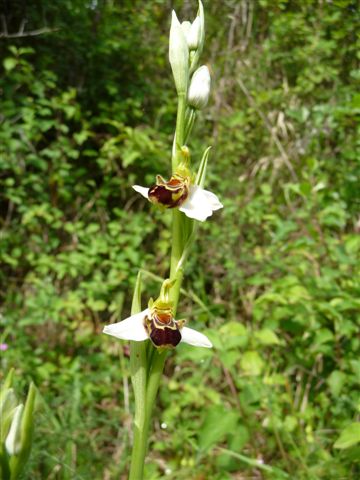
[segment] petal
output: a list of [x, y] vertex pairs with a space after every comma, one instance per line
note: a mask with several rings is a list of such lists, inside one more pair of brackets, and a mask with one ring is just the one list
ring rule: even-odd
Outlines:
[[139, 193], [144, 197], [147, 199], [148, 199], [148, 196], [149, 188], [144, 187], [137, 185], [133, 185], [133, 187], [132, 187], [135, 191]]
[[181, 341], [190, 345], [194, 346], [210, 348], [212, 347], [212, 344], [208, 338], [203, 334], [197, 331], [187, 327], [183, 327], [181, 330], [181, 334], [182, 338]]
[[149, 308], [137, 314], [133, 315], [122, 321], [117, 323], [105, 326], [102, 332], [124, 340], [142, 341], [149, 338], [144, 326], [144, 319], [149, 312]]
[[223, 208], [223, 204], [220, 202], [218, 197], [213, 193], [209, 191], [205, 190], [203, 190], [204, 193], [209, 203], [210, 204], [213, 211]]
[[211, 192], [205, 190], [198, 186], [190, 186], [190, 194], [188, 198], [182, 205], [179, 209], [189, 217], [201, 221], [205, 221], [207, 217], [211, 216], [214, 211], [219, 209], [223, 207], [217, 196]]

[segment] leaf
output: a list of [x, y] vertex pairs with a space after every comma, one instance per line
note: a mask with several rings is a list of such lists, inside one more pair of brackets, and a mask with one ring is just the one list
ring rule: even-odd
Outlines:
[[334, 370], [330, 375], [328, 378], [327, 382], [329, 386], [331, 392], [334, 397], [338, 397], [345, 383], [347, 378], [346, 374], [338, 370]]
[[271, 345], [280, 344], [280, 341], [277, 335], [272, 330], [268, 329], [263, 329], [255, 333], [256, 338], [261, 344], [266, 345]]
[[227, 410], [222, 406], [213, 406], [208, 410], [203, 424], [200, 430], [198, 443], [201, 450], [206, 451], [208, 450], [216, 444], [222, 441], [228, 433], [234, 430], [234, 427], [238, 419], [238, 414], [232, 410]]
[[10, 71], [14, 69], [15, 68], [17, 64], [17, 60], [15, 58], [9, 57], [5, 59], [4, 58], [3, 65], [6, 71]]
[[346, 449], [353, 446], [360, 442], [360, 422], [354, 422], [346, 427], [341, 433], [340, 436], [334, 445], [334, 448], [342, 449]]
[[225, 350], [236, 349], [246, 346], [248, 339], [248, 332], [246, 328], [242, 323], [231, 321], [226, 323], [219, 329], [220, 337], [223, 341], [222, 342], [221, 349]]
[[242, 368], [245, 372], [246, 374], [254, 376], [260, 375], [264, 366], [264, 362], [258, 353], [259, 352], [253, 351], [247, 351], [243, 356], [240, 363]]

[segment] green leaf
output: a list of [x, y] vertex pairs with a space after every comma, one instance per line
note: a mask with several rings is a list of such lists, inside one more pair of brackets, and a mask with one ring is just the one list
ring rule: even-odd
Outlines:
[[246, 346], [248, 339], [248, 332], [246, 328], [242, 323], [231, 321], [224, 324], [219, 330], [220, 338], [224, 340], [221, 343], [221, 349], [225, 350], [236, 349]]
[[8, 71], [8, 72], [12, 70], [16, 67], [17, 63], [17, 61], [15, 58], [9, 57], [7, 58], [5, 58], [3, 62], [3, 65], [6, 71]]
[[346, 374], [338, 370], [334, 370], [330, 375], [328, 378], [327, 382], [329, 386], [331, 392], [334, 397], [338, 397], [345, 383], [347, 378]]
[[245, 372], [246, 374], [254, 376], [260, 375], [262, 371], [264, 366], [264, 362], [258, 353], [259, 352], [253, 351], [247, 351], [243, 356], [240, 363], [242, 368]]
[[334, 448], [342, 449], [346, 449], [353, 446], [360, 442], [360, 422], [354, 422], [346, 427], [341, 433], [340, 436], [334, 445]]
[[263, 329], [255, 333], [255, 337], [261, 344], [265, 345], [269, 345], [280, 344], [280, 341], [277, 335], [272, 330], [268, 329]]
[[222, 406], [213, 406], [208, 410], [203, 424], [200, 430], [198, 443], [201, 450], [207, 451], [216, 444], [222, 441], [228, 433], [232, 431], [238, 419], [238, 415], [236, 411], [226, 409]]

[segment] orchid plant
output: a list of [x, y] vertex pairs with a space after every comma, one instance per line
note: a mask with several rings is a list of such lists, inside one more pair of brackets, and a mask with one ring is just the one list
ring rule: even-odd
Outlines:
[[133, 446], [129, 477], [130, 480], [139, 480], [143, 478], [143, 473], [152, 411], [160, 382], [167, 353], [181, 342], [200, 347], [211, 348], [212, 344], [204, 334], [185, 326], [185, 320], [176, 320], [176, 315], [185, 263], [195, 238], [197, 221], [202, 222], [223, 206], [215, 194], [203, 188], [209, 155], [210, 147], [205, 150], [196, 173], [192, 167], [190, 152], [188, 145], [197, 112], [207, 105], [210, 93], [210, 75], [208, 67], [199, 63], [205, 40], [204, 11], [201, 0], [199, 0], [198, 14], [193, 22], [185, 21], [180, 23], [175, 12], [172, 13], [169, 43], [169, 58], [178, 98], [178, 107], [172, 153], [172, 172], [168, 181], [158, 174], [154, 184], [148, 187], [133, 185], [134, 190], [139, 193], [157, 207], [172, 212], [172, 242], [169, 277], [163, 281], [159, 296], [156, 300], [149, 299], [147, 309], [141, 309], [141, 277], [139, 272], [133, 298], [131, 316], [117, 323], [105, 326], [104, 333], [131, 342], [130, 365], [135, 401]]

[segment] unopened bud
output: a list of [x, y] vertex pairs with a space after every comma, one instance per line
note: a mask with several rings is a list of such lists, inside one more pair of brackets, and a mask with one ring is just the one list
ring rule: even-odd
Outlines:
[[21, 448], [21, 422], [24, 406], [23, 404], [19, 404], [15, 409], [11, 424], [10, 429], [5, 441], [5, 446], [7, 453], [11, 456], [16, 455], [20, 452]]
[[198, 48], [201, 38], [201, 21], [199, 16], [197, 16], [193, 23], [186, 21], [182, 22], [181, 25], [184, 34], [188, 45], [189, 50], [195, 50]]
[[189, 50], [183, 29], [178, 20], [175, 11], [173, 11], [170, 31], [169, 46], [169, 60], [171, 65], [176, 88], [178, 94], [185, 94], [188, 86], [189, 70]]
[[190, 50], [196, 50], [198, 47], [200, 42], [201, 36], [201, 21], [199, 16], [197, 16], [193, 23], [192, 23], [189, 31], [186, 37], [188, 44]]
[[185, 36], [186, 39], [189, 33], [190, 33], [191, 25], [192, 25], [190, 21], [184, 21], [181, 23], [181, 27]]
[[190, 84], [188, 95], [188, 104], [195, 109], [203, 109], [207, 105], [209, 98], [210, 92], [210, 88], [211, 80], [209, 70], [207, 66], [202, 66], [195, 71]]

